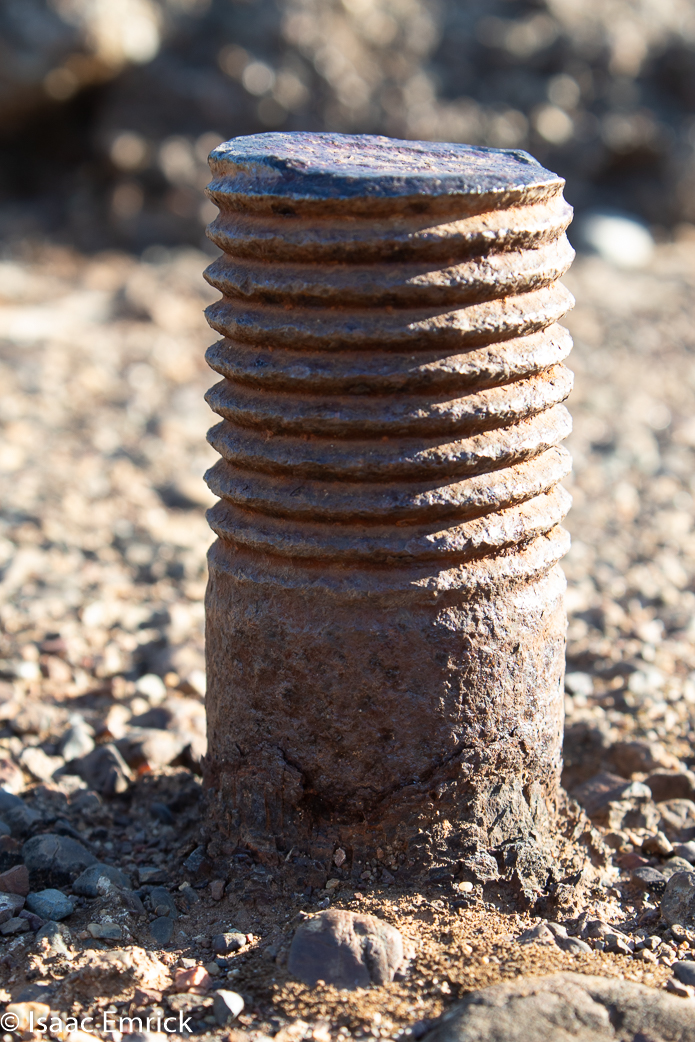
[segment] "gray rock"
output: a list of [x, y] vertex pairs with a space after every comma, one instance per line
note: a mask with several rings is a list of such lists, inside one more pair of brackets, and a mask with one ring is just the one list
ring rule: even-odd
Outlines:
[[96, 863], [90, 866], [75, 879], [72, 888], [75, 893], [82, 896], [93, 898], [99, 897], [98, 880], [105, 877], [111, 883], [121, 888], [130, 890], [132, 885], [129, 877], [117, 867], [100, 863]]
[[29, 893], [26, 899], [26, 906], [29, 911], [39, 916], [44, 920], [59, 921], [67, 917], [73, 913], [75, 908], [74, 902], [58, 890], [49, 888], [35, 893]]
[[542, 943], [551, 944], [555, 944], [555, 935], [546, 922], [541, 922], [523, 932], [516, 940], [520, 943], [525, 944], [537, 941]]
[[511, 982], [472, 992], [442, 1017], [424, 1037], [427, 1042], [570, 1042], [665, 1042], [682, 1042], [695, 1036], [695, 1005], [661, 991], [625, 980], [569, 973], [560, 973], [547, 977], [523, 977]]
[[93, 939], [120, 941], [124, 936], [122, 927], [116, 923], [106, 922], [108, 923], [89, 923], [86, 928]]
[[168, 879], [168, 874], [165, 868], [151, 866], [138, 867], [138, 874], [140, 885], [165, 883]]
[[88, 867], [98, 863], [96, 858], [77, 841], [66, 836], [48, 833], [33, 837], [24, 844], [22, 853], [32, 886], [36, 888], [51, 887], [59, 888], [70, 884]]
[[4, 821], [0, 819], [0, 836], [4, 835], [11, 836], [11, 829], [9, 825]]
[[21, 989], [13, 998], [13, 1003], [22, 1002], [46, 1002], [53, 993], [53, 988], [48, 982], [37, 982], [28, 985]]
[[631, 950], [627, 937], [621, 933], [612, 932], [604, 935], [604, 939], [605, 950], [611, 952], [618, 954], [627, 955], [631, 954]]
[[649, 866], [639, 866], [631, 871], [630, 877], [633, 882], [643, 890], [656, 894], [662, 894], [666, 886], [666, 875], [654, 868]]
[[692, 871], [693, 867], [687, 859], [676, 856], [664, 862], [659, 871], [668, 879], [677, 872], [688, 871]]
[[212, 948], [215, 953], [220, 954], [228, 954], [239, 950], [245, 946], [247, 942], [246, 935], [238, 931], [232, 931], [213, 936], [212, 941]]
[[154, 941], [161, 945], [166, 945], [171, 941], [174, 930], [174, 924], [172, 918], [167, 915], [160, 915], [149, 924], [149, 931]]
[[1, 924], [16, 916], [24, 906], [25, 900], [23, 896], [12, 893], [0, 893], [0, 924]]
[[353, 989], [367, 986], [371, 983], [384, 984], [391, 981], [403, 959], [403, 944], [401, 935], [396, 928], [374, 916], [341, 910], [328, 910], [319, 913], [300, 925], [294, 935], [290, 949], [288, 961], [288, 971], [309, 986], [315, 986], [319, 980], [339, 988]]
[[5, 936], [18, 933], [29, 932], [31, 928], [29, 922], [24, 918], [18, 916], [10, 919], [0, 925], [0, 932]]
[[661, 816], [661, 828], [670, 839], [685, 841], [695, 838], [695, 802], [688, 799], [672, 799], [658, 803], [658, 810]]
[[695, 871], [677, 872], [669, 878], [661, 902], [661, 911], [664, 918], [670, 925], [679, 924], [687, 928], [695, 928]]
[[491, 880], [495, 880], [499, 878], [499, 868], [496, 859], [486, 851], [479, 851], [474, 854], [464, 859], [462, 863], [461, 872], [461, 877], [464, 881], [477, 882], [485, 882]]
[[674, 976], [682, 983], [691, 986], [695, 986], [695, 961], [680, 961], [675, 963], [672, 968]]
[[47, 956], [54, 956], [67, 955], [69, 951], [68, 945], [71, 939], [70, 932], [67, 927], [54, 921], [49, 921], [36, 933], [36, 941], [42, 943], [41, 946]]
[[135, 893], [126, 889], [119, 892], [119, 896], [121, 903], [131, 914], [138, 915], [145, 915], [145, 909], [141, 898]]
[[87, 755], [73, 761], [70, 766], [71, 772], [77, 774], [93, 789], [105, 796], [112, 796], [124, 792], [128, 789], [132, 776], [130, 769], [115, 745], [110, 744], [97, 747]]
[[26, 919], [29, 924], [30, 930], [36, 931], [43, 927], [45, 923], [45, 919], [41, 916], [38, 915], [25, 908], [19, 912], [19, 918]]
[[0, 813], [4, 822], [8, 826], [13, 836], [24, 837], [40, 819], [39, 815], [25, 804], [22, 798], [0, 789]]
[[555, 942], [560, 949], [566, 952], [575, 954], [590, 953], [592, 950], [591, 946], [581, 939], [574, 937], [564, 937], [556, 936]]
[[189, 883], [180, 888], [179, 893], [189, 908], [200, 902], [200, 897], [194, 888]]
[[213, 869], [212, 862], [208, 859], [205, 846], [201, 845], [193, 850], [183, 863], [182, 866], [186, 872], [201, 879], [209, 877]]
[[544, 920], [543, 922], [556, 938], [568, 938], [567, 929], [563, 924], [548, 920]]
[[692, 865], [695, 864], [695, 841], [690, 841], [686, 843], [676, 844], [673, 849], [674, 855], [685, 860]]
[[218, 989], [214, 995], [213, 1008], [213, 1014], [218, 1025], [223, 1026], [231, 1020], [235, 1019], [242, 1011], [244, 1007], [244, 1001], [242, 996], [236, 992], [223, 989]]
[[157, 820], [166, 825], [174, 825], [175, 821], [175, 818], [172, 812], [167, 805], [158, 801], [153, 801], [150, 805], [150, 812]]
[[60, 742], [59, 749], [63, 757], [67, 763], [85, 757], [95, 749], [95, 743], [93, 738], [86, 726], [77, 724], [69, 728], [62, 737]]
[[155, 886], [149, 894], [149, 898], [152, 910], [159, 916], [168, 916], [173, 919], [177, 918], [179, 913], [172, 895], [167, 889], [161, 886]]

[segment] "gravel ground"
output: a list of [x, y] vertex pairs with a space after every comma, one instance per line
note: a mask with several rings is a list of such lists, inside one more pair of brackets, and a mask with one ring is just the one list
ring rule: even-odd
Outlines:
[[[199, 276], [207, 260], [202, 253], [150, 250], [141, 262], [117, 253], [88, 258], [50, 247], [8, 255], [0, 265], [2, 472], [0, 703], [0, 932], [0, 1001], [43, 1001], [56, 1011], [191, 1012], [196, 1033], [230, 1037], [215, 1007], [216, 989], [238, 990], [247, 1004], [233, 1031], [292, 1040], [422, 1035], [423, 1024], [472, 988], [519, 976], [567, 969], [635, 980], [692, 998], [695, 990], [675, 980], [670, 967], [695, 957], [695, 918], [674, 898], [668, 875], [695, 862], [695, 762], [691, 733], [695, 725], [695, 538], [692, 533], [695, 432], [691, 403], [695, 372], [695, 243], [685, 229], [679, 242], [659, 246], [648, 269], [628, 273], [580, 256], [567, 280], [579, 303], [567, 322], [575, 336], [573, 414], [572, 549], [565, 563], [569, 584], [566, 783], [593, 819], [578, 826], [594, 862], [580, 876], [541, 888], [522, 912], [505, 906], [490, 883], [464, 881], [435, 870], [421, 887], [398, 881], [398, 865], [372, 865], [356, 881], [339, 861], [296, 857], [283, 874], [243, 856], [217, 860], [201, 817], [199, 763], [204, 750], [203, 596], [208, 532], [202, 509], [211, 500], [200, 475], [215, 456], [204, 441], [210, 418], [201, 396], [212, 380], [201, 359], [210, 337], [200, 312], [211, 293]], [[286, 972], [288, 944], [298, 920], [327, 906], [374, 913], [401, 929], [409, 963], [392, 983], [352, 993], [300, 984]], [[12, 888], [24, 898], [29, 888], [59, 890], [73, 907], [57, 928], [44, 926], [54, 913], [30, 897], [22, 913], [3, 920], [2, 900]], [[75, 882], [78, 861], [86, 856], [126, 873], [91, 895]], [[242, 937], [238, 952], [216, 953], [214, 936], [234, 928]], [[41, 865], [34, 836], [60, 836], [50, 865]], [[574, 944], [543, 929], [542, 917], [563, 923]], [[517, 939], [536, 925], [537, 937]]]

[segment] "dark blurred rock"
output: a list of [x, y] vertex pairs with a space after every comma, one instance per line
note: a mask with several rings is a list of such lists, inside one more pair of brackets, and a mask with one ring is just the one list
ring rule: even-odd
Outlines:
[[39, 815], [25, 804], [22, 798], [0, 789], [0, 814], [11, 830], [13, 836], [21, 838], [27, 834], [33, 826], [40, 820]]
[[246, 935], [238, 931], [232, 931], [216, 935], [212, 939], [212, 948], [215, 953], [220, 954], [228, 954], [239, 950], [245, 946], [247, 942]]
[[167, 915], [163, 915], [154, 919], [149, 925], [149, 932], [155, 942], [161, 945], [166, 945], [171, 941], [174, 930], [174, 925], [171, 917]]
[[128, 788], [132, 775], [129, 767], [115, 745], [107, 744], [95, 748], [92, 752], [78, 760], [74, 760], [70, 765], [71, 772], [77, 774], [93, 789], [105, 796], [112, 796], [125, 792]]
[[58, 888], [71, 884], [86, 868], [97, 863], [97, 859], [78, 842], [68, 837], [48, 833], [33, 837], [24, 844], [23, 851], [24, 860], [33, 888], [54, 887]]
[[152, 911], [159, 916], [166, 915], [173, 919], [177, 918], [179, 913], [172, 895], [167, 889], [161, 886], [156, 886], [149, 892], [149, 900]]
[[213, 1012], [216, 1022], [219, 1026], [223, 1026], [231, 1020], [235, 1019], [242, 1011], [244, 1007], [244, 1002], [243, 998], [239, 993], [223, 989], [219, 989], [215, 992], [213, 1004]]
[[130, 878], [121, 870], [115, 866], [96, 863], [89, 866], [76, 878], [72, 885], [73, 893], [95, 899], [99, 894], [98, 883], [100, 879], [105, 877], [110, 883], [125, 889], [130, 889], [131, 885]]

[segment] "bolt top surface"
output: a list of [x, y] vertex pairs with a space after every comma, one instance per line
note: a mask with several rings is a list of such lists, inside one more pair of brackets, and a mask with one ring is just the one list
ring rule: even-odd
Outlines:
[[527, 152], [450, 143], [402, 140], [382, 136], [303, 133], [267, 133], [238, 137], [219, 145], [209, 156], [213, 176], [226, 179], [228, 191], [251, 195], [262, 194], [309, 200], [419, 196], [504, 196], [535, 188], [560, 189], [564, 180], [544, 168]]

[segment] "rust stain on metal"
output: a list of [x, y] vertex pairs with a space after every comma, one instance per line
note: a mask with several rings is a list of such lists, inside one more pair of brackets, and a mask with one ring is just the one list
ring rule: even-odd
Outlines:
[[208, 516], [218, 538], [211, 551], [207, 605], [209, 751], [206, 774], [233, 839], [268, 857], [294, 846], [407, 849], [422, 828], [469, 828], [491, 845], [553, 815], [560, 765], [565, 624], [561, 559], [569, 543], [561, 524], [571, 500], [560, 484], [571, 465], [562, 443], [571, 426], [564, 402], [571, 388], [569, 333], [556, 323], [574, 302], [559, 280], [574, 256], [565, 234], [572, 212], [562, 196], [563, 181], [522, 152], [327, 134], [265, 134], [226, 142], [212, 153], [210, 196], [221, 211], [208, 233], [223, 252], [205, 274], [222, 296], [206, 313], [221, 337], [206, 357], [220, 377], [207, 399], [221, 419], [209, 436], [221, 458], [206, 476], [219, 501]]

